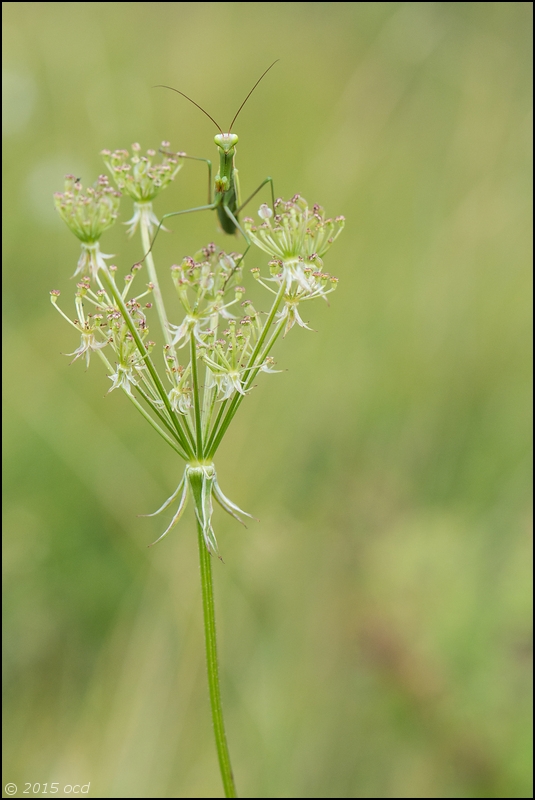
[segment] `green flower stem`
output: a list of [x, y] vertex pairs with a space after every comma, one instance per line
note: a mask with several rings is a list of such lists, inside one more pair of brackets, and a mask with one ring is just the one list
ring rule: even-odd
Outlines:
[[[209, 432], [210, 424], [217, 399], [217, 387], [215, 386], [210, 389], [206, 388], [204, 393], [202, 414], [203, 424], [203, 441], [207, 441]], [[206, 370], [205, 384], [209, 382], [210, 377], [208, 367]]]
[[[213, 458], [217, 449], [242, 401], [245, 395], [236, 393], [216, 437], [208, 450], [208, 458]], [[276, 328], [271, 338], [263, 351], [258, 361], [259, 366], [250, 372], [247, 380], [244, 385], [244, 391], [250, 388], [258, 373], [260, 371], [261, 365], [271, 350], [286, 323], [287, 322], [283, 319]]]
[[180, 423], [177, 417], [173, 412], [167, 394], [159, 376], [141, 339], [122, 298], [112, 278], [106, 270], [100, 270], [103, 278], [115, 300], [141, 354], [149, 371], [162, 400], [176, 429], [181, 445], [189, 457], [193, 457], [194, 453], [191, 448]]
[[210, 452], [212, 443], [217, 432], [220, 423], [228, 404], [228, 399], [226, 399], [221, 401], [217, 415], [213, 425], [211, 433], [208, 441], [206, 447], [207, 452]]
[[[206, 449], [209, 459], [213, 457], [243, 397], [240, 393], [236, 392], [232, 400], [225, 416], [218, 430], [215, 424], [212, 431], [212, 435]], [[278, 292], [267, 320], [246, 367], [251, 367], [256, 364], [256, 360], [260, 352], [279, 307], [285, 292], [285, 285], [282, 281]], [[254, 379], [262, 362], [260, 362], [258, 369], [251, 371], [245, 385], [245, 389], [249, 387]], [[269, 346], [270, 350], [273, 345], [275, 340], [273, 336]], [[269, 350], [267, 349], [261, 354], [264, 359]], [[276, 330], [276, 336], [281, 332]]]
[[255, 379], [263, 363], [264, 362], [286, 324], [286, 319], [282, 318], [276, 327], [271, 337], [271, 338], [258, 359], [258, 367], [250, 372], [249, 378], [246, 381], [244, 388], [247, 390]]
[[138, 401], [124, 390], [131, 401], [143, 416], [168, 444], [183, 458], [187, 461], [187, 456], [182, 449], [178, 447], [171, 437], [167, 435], [153, 419]]
[[150, 232], [146, 223], [143, 214], [140, 223], [140, 229], [143, 247], [146, 254], [145, 260], [150, 281], [153, 285], [153, 295], [163, 334], [166, 342], [170, 347], [176, 362], [176, 356], [172, 342], [172, 338], [168, 323], [166, 312], [158, 280], [151, 249], [151, 244]]
[[180, 419], [182, 420], [190, 445], [190, 449], [193, 454], [195, 451], [195, 440], [193, 432], [190, 424], [190, 420], [189, 415], [180, 415]]
[[194, 398], [194, 404], [195, 424], [197, 451], [197, 459], [202, 461], [203, 455], [203, 447], [202, 426], [200, 406], [200, 388], [198, 382], [197, 357], [194, 331], [192, 330], [190, 334], [191, 362], [192, 378], [192, 382]]
[[174, 448], [184, 460], [188, 460], [188, 455], [180, 448], [176, 445], [177, 438], [175, 430], [161, 412], [154, 404], [150, 397], [138, 385], [137, 389], [143, 397], [145, 401], [151, 408], [168, 430], [172, 437], [176, 440], [174, 441], [163, 431], [159, 427], [136, 400], [135, 403], [140, 409], [144, 416], [150, 420], [152, 424], [161, 434]]
[[[135, 406], [143, 416], [160, 435], [182, 458], [187, 459], [186, 455], [177, 445], [176, 441], [166, 434], [145, 410], [137, 400], [123, 386], [123, 391], [128, 398]], [[140, 392], [146, 401], [170, 431], [172, 435], [176, 436], [174, 430], [170, 428], [169, 424], [152, 402], [139, 386], [137, 388]], [[99, 349], [98, 354], [112, 375], [113, 369], [109, 361]]]
[[207, 666], [210, 698], [216, 745], [222, 779], [226, 798], [233, 798], [237, 796], [230, 760], [224, 725], [220, 691], [217, 652], [213, 584], [211, 564], [211, 556], [206, 547], [200, 523], [197, 521], [202, 593]]

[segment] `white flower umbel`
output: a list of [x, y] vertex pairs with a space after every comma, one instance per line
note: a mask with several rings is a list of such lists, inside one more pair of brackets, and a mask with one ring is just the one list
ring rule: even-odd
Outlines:
[[[77, 284], [75, 299], [77, 318], [72, 320], [58, 307], [57, 302], [60, 293], [56, 289], [50, 293], [52, 303], [63, 317], [81, 333], [81, 345], [73, 352], [66, 355], [74, 356], [72, 363], [84, 355], [88, 367], [91, 353], [101, 351], [108, 345], [117, 358], [115, 370], [111, 365], [107, 358], [102, 357], [110, 372], [108, 376], [112, 383], [110, 391], [121, 387], [130, 397], [133, 397], [132, 389], [146, 373], [146, 368], [135, 341], [123, 319], [122, 315], [104, 290], [100, 288], [96, 293], [91, 287], [90, 277], [86, 276]], [[141, 310], [139, 298], [126, 301], [126, 307], [142, 341], [147, 340], [148, 332], [145, 315]], [[126, 300], [126, 293], [131, 286], [137, 269], [133, 273], [127, 276], [125, 280], [126, 285], [123, 294]], [[93, 308], [93, 313], [86, 311], [86, 304]], [[147, 349], [151, 349], [153, 343], [147, 342]], [[110, 266], [112, 273], [115, 268]], [[147, 307], [152, 307], [148, 302]]]
[[[270, 311], [260, 313], [244, 295], [242, 254], [222, 252], [213, 243], [170, 268], [178, 302], [170, 319], [166, 311], [153, 257], [151, 236], [160, 225], [151, 203], [175, 178], [187, 154], [168, 152], [169, 144], [164, 142], [159, 154], [153, 149], [142, 155], [138, 144], [127, 150], [103, 151], [104, 160], [119, 190], [113, 189], [104, 175], [86, 192], [75, 177], [67, 176], [64, 192], [54, 195], [58, 212], [83, 245], [76, 272], [82, 275], [75, 294], [76, 318], [72, 321], [57, 307], [58, 292], [51, 292], [52, 303], [78, 332], [80, 344], [69, 354], [74, 362], [83, 358], [88, 366], [94, 352], [106, 366], [110, 392], [120, 388], [167, 443], [188, 462], [182, 483], [161, 510], [178, 497], [180, 503], [166, 534], [179, 520], [189, 496], [194, 498], [196, 514], [206, 547], [212, 554], [218, 551], [212, 524], [212, 497], [241, 522], [245, 514], [221, 492], [212, 460], [241, 402], [253, 390], [257, 375], [278, 373], [271, 352], [278, 339], [297, 326], [311, 330], [300, 309], [301, 302], [326, 298], [338, 281], [323, 271], [323, 257], [343, 229], [344, 217], [326, 218], [320, 205], [311, 206], [298, 194], [288, 201], [277, 200], [272, 209], [264, 203], [259, 210], [259, 225], [248, 219], [243, 222], [249, 241], [271, 257], [265, 274], [258, 267], [250, 271], [272, 299]], [[136, 297], [130, 292], [143, 263], [135, 264], [124, 278], [124, 288], [117, 287], [115, 266], [105, 263], [111, 257], [100, 251], [99, 238], [117, 219], [121, 191], [134, 200], [134, 212], [128, 223], [128, 234], [140, 232], [148, 281]], [[153, 305], [150, 301], [142, 307], [140, 299], [151, 293], [163, 337], [164, 373], [161, 378], [151, 356], [155, 343], [150, 341], [146, 312]]]
[[245, 290], [241, 287], [234, 285], [241, 273], [238, 265], [242, 259], [239, 254], [229, 255], [217, 250], [211, 243], [193, 258], [186, 257], [180, 265], [171, 266], [171, 273], [180, 303], [186, 314], [179, 325], [168, 323], [168, 329], [172, 336], [171, 345], [182, 347], [188, 343], [192, 332], [199, 345], [203, 346], [207, 335], [218, 326], [220, 317], [230, 321], [235, 316], [228, 310], [240, 300]]
[[117, 150], [113, 152], [104, 149], [101, 153], [108, 168], [120, 191], [129, 195], [134, 201], [142, 203], [153, 200], [176, 176], [182, 166], [179, 160], [182, 154], [168, 153], [170, 142], [164, 141], [158, 154], [154, 149], [148, 149], [145, 155], [140, 155], [142, 149], [138, 143], [131, 144], [132, 156], [125, 150]]
[[245, 380], [252, 368], [247, 366], [252, 350], [252, 343], [255, 339], [258, 332], [254, 323], [255, 310], [249, 301], [245, 301], [244, 306], [253, 313], [244, 317], [237, 326], [236, 320], [230, 320], [227, 328], [222, 334], [227, 338], [220, 338], [215, 341], [208, 342], [202, 353], [202, 358], [208, 369], [208, 388], [216, 387], [221, 396], [221, 401], [230, 398], [235, 391], [245, 397], [246, 391], [244, 387]]
[[258, 212], [262, 222], [257, 226], [251, 218], [244, 219], [244, 227], [253, 243], [273, 258], [280, 266], [278, 272], [286, 284], [287, 292], [296, 284], [305, 291], [310, 291], [315, 287], [310, 278], [311, 273], [323, 267], [322, 257], [334, 242], [341, 232], [345, 223], [344, 217], [340, 216], [334, 219], [325, 218], [322, 208], [317, 204], [310, 208], [306, 200], [299, 195], [295, 195], [290, 201], [286, 202], [279, 198], [275, 203], [275, 215], [266, 204], [261, 206]]

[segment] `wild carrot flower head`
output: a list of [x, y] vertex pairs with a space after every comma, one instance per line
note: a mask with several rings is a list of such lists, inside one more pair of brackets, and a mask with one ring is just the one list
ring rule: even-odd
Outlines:
[[117, 150], [113, 152], [106, 150], [101, 151], [105, 162], [118, 188], [134, 200], [134, 215], [124, 224], [129, 225], [127, 233], [130, 237], [135, 233], [142, 219], [147, 226], [151, 235], [159, 225], [159, 221], [152, 208], [152, 200], [173, 181], [176, 175], [183, 165], [178, 162], [179, 156], [168, 152], [169, 142], [164, 141], [159, 152], [159, 157], [154, 149], [148, 149], [145, 155], [141, 155], [141, 146], [137, 143], [132, 144], [132, 155], [126, 150]]
[[[82, 301], [81, 299], [89, 287], [86, 279], [78, 285], [78, 290], [76, 294], [75, 303], [78, 314], [77, 318], [73, 321], [67, 318], [71, 325], [79, 331], [81, 336], [81, 344], [71, 353], [67, 353], [68, 356], [74, 356], [72, 363], [83, 356], [86, 362], [86, 366], [89, 367], [91, 353], [101, 350], [107, 346], [108, 342], [106, 331], [107, 326], [103, 319], [103, 315], [99, 314], [85, 313]], [[52, 303], [64, 317], [66, 317], [56, 304], [61, 292], [53, 289], [50, 293]]]
[[74, 274], [90, 275], [95, 277], [99, 269], [106, 267], [105, 259], [110, 257], [100, 252], [99, 240], [104, 231], [114, 224], [118, 215], [121, 193], [111, 187], [106, 176], [101, 175], [93, 187], [88, 187], [85, 194], [81, 183], [72, 174], [65, 177], [65, 190], [54, 194], [55, 206], [64, 222], [80, 241], [82, 246], [82, 251]]
[[58, 192], [54, 194], [55, 205], [62, 219], [81, 242], [90, 245], [96, 243], [100, 238], [103, 232], [113, 225], [117, 218], [121, 194], [110, 186], [107, 177], [103, 175], [99, 177], [94, 187], [88, 187], [84, 194], [82, 184], [72, 175], [66, 175], [65, 180], [65, 188], [63, 193]]
[[135, 201], [141, 203], [151, 201], [173, 180], [182, 166], [178, 160], [178, 156], [168, 152], [169, 142], [162, 142], [162, 148], [157, 156], [155, 149], [148, 149], [145, 155], [141, 155], [141, 148], [137, 142], [132, 145], [132, 155], [126, 150], [117, 150], [113, 152], [106, 150], [101, 151], [105, 162], [119, 190], [128, 195]]
[[251, 240], [261, 249], [275, 259], [286, 261], [301, 257], [306, 260], [313, 255], [322, 257], [339, 235], [344, 225], [344, 218], [326, 219], [320, 205], [314, 205], [311, 209], [306, 200], [299, 195], [295, 195], [290, 201], [286, 202], [279, 198], [275, 203], [275, 215], [266, 203], [261, 206], [258, 213], [262, 221], [258, 226], [251, 218], [244, 219], [244, 226]]

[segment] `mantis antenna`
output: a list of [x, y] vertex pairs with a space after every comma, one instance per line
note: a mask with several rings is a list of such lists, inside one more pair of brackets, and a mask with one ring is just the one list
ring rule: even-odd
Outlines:
[[208, 112], [188, 96], [184, 93], [172, 87], [165, 85], [157, 85], [152, 88], [167, 88], [179, 94], [187, 99], [204, 113], [216, 126], [221, 133], [224, 133], [219, 125]]
[[[201, 106], [186, 94], [176, 88], [165, 85], [157, 85], [152, 88], [166, 88], [179, 94], [189, 101], [199, 109], [213, 122], [221, 133], [223, 133], [222, 129], [212, 116]], [[270, 70], [280, 59], [277, 59], [269, 66], [256, 82], [243, 101], [235, 115], [232, 121], [228, 132], [230, 133], [237, 118], [247, 101], [261, 81]]]
[[232, 128], [239, 114], [243, 108], [245, 104], [260, 82], [263, 78], [269, 71], [280, 59], [277, 59], [270, 65], [260, 77], [254, 85], [240, 106], [233, 119], [229, 128], [229, 134], [232, 130]]

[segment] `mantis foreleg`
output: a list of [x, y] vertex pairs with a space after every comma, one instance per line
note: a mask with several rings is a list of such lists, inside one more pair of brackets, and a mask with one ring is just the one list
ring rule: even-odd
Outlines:
[[206, 163], [208, 168], [208, 204], [212, 203], [212, 161], [208, 159], [201, 157], [195, 157], [188, 155], [184, 153], [173, 153], [162, 150], [160, 150], [161, 153], [170, 157], [177, 157], [192, 160], [201, 161]]
[[273, 180], [271, 177], [267, 177], [247, 199], [245, 202], [244, 202], [237, 208], [236, 213], [239, 213], [255, 196], [267, 183], [270, 183], [272, 204], [272, 208], [273, 212], [275, 203], [274, 190]]
[[155, 234], [152, 240], [150, 247], [141, 260], [140, 263], [144, 261], [148, 254], [152, 251], [156, 238], [164, 223], [164, 221], [170, 217], [206, 210], [213, 210], [217, 207], [217, 203], [213, 202], [212, 203], [205, 205], [175, 212], [171, 212], [164, 215], [161, 219]]
[[200, 157], [196, 157], [185, 155], [182, 157], [192, 160], [202, 161], [206, 163], [208, 167], [208, 203], [210, 204], [213, 202], [212, 197], [212, 163], [210, 160]]

